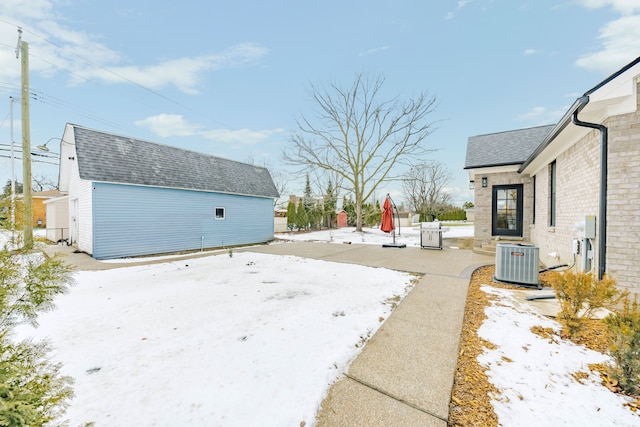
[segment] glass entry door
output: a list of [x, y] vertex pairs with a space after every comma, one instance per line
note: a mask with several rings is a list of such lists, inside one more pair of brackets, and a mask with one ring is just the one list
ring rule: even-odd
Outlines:
[[492, 236], [513, 236], [522, 237], [523, 221], [523, 199], [522, 195], [523, 189], [523, 184], [516, 185], [494, 186], [492, 190]]

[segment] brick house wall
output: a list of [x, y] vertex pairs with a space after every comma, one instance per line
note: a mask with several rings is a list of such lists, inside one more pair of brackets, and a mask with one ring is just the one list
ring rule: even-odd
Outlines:
[[609, 129], [608, 197], [607, 238], [607, 258], [606, 271], [623, 287], [629, 288], [635, 292], [640, 293], [640, 146], [640, 82], [636, 87], [638, 107], [634, 113], [612, 117], [605, 124]]
[[[634, 113], [610, 117], [603, 123], [608, 129], [607, 239], [606, 260], [606, 273], [617, 281], [619, 286], [640, 295], [640, 192], [640, 117], [640, 104]], [[595, 215], [598, 223], [600, 183], [600, 151], [601, 137], [599, 130], [593, 130], [556, 158], [557, 188], [556, 227], [549, 227], [549, 173], [547, 168], [536, 173], [536, 220], [531, 229], [531, 241], [540, 247], [540, 261], [546, 265], [573, 264], [572, 239], [579, 237], [574, 225], [586, 215]], [[594, 253], [592, 264], [595, 272], [599, 256], [598, 235], [592, 242]], [[640, 83], [637, 87], [637, 99], [640, 100]], [[552, 252], [558, 257], [551, 257]]]
[[[474, 247], [480, 248], [484, 245], [488, 245], [496, 237], [492, 235], [492, 187], [498, 185], [523, 184], [523, 237], [515, 239], [527, 241], [531, 238], [529, 229], [532, 221], [533, 195], [533, 181], [529, 176], [518, 174], [516, 170], [511, 172], [507, 172], [483, 174], [477, 174], [475, 178], [474, 193], [474, 207], [475, 211], [474, 230]], [[487, 187], [482, 187], [481, 182], [482, 175], [487, 177]], [[513, 237], [501, 237], [501, 239], [508, 240], [515, 240]]]
[[46, 207], [44, 204], [45, 198], [40, 198], [34, 197], [32, 200], [32, 214], [33, 222], [32, 227], [38, 228], [46, 228]]
[[[535, 222], [531, 227], [531, 241], [540, 247], [540, 261], [547, 266], [562, 264], [572, 265], [574, 260], [572, 250], [572, 240], [578, 237], [578, 232], [574, 225], [586, 215], [595, 215], [598, 222], [600, 153], [600, 132], [593, 130], [556, 159], [556, 217], [555, 226], [550, 225], [550, 178], [549, 165], [535, 175], [536, 188], [535, 201]], [[595, 255], [593, 260], [594, 269], [597, 262], [598, 242], [596, 238], [592, 242]], [[554, 253], [555, 257], [550, 255]]]

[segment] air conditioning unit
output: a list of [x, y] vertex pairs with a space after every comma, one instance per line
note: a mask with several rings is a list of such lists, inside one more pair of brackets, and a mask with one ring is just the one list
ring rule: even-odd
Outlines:
[[539, 278], [539, 247], [532, 245], [505, 243], [498, 243], [496, 249], [496, 269], [494, 279], [498, 281], [519, 285], [536, 286], [541, 289]]

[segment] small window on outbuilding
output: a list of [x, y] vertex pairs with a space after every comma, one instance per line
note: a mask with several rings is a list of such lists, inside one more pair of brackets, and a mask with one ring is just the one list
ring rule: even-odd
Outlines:
[[225, 208], [223, 207], [216, 207], [215, 210], [215, 220], [224, 220], [226, 215]]

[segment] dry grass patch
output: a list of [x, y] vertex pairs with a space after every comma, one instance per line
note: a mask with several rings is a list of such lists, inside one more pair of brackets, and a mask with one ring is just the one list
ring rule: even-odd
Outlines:
[[478, 337], [478, 329], [486, 318], [484, 309], [489, 304], [490, 300], [487, 294], [480, 290], [480, 285], [492, 282], [494, 267], [482, 267], [473, 274], [469, 287], [465, 309], [458, 362], [455, 375], [450, 407], [449, 426], [498, 426], [498, 420], [490, 401], [490, 395], [498, 395], [499, 391], [488, 381], [485, 368], [478, 363], [477, 358], [487, 348], [496, 348], [493, 344]]

